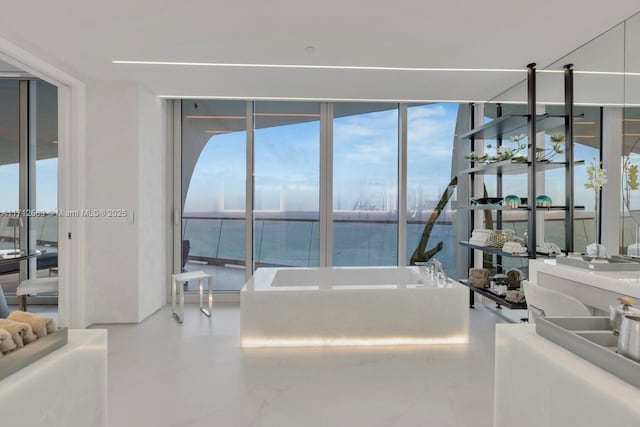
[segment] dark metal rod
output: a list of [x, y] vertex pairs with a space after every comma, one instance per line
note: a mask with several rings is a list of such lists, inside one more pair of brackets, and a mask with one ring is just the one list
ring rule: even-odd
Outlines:
[[[471, 236], [474, 227], [475, 219], [475, 214], [473, 210], [469, 210], [468, 219], [469, 217], [468, 232], [468, 236]], [[470, 130], [475, 128], [475, 104], [470, 102]], [[475, 174], [469, 174], [469, 196], [474, 197]], [[467, 264], [470, 268], [474, 266], [475, 253], [473, 249], [469, 247], [468, 254], [469, 259]], [[470, 288], [469, 299], [469, 304], [470, 308], [474, 308], [475, 302], [475, 292]], [[472, 136], [470, 143], [471, 144], [470, 151], [475, 152], [476, 147], [475, 140], [475, 136]], [[472, 160], [470, 166], [474, 168], [475, 164]]]
[[564, 66], [564, 92], [565, 114], [565, 159], [566, 163], [565, 170], [565, 189], [567, 212], [566, 210], [565, 235], [565, 245], [567, 252], [573, 252], [574, 248], [574, 160], [573, 152], [574, 140], [574, 96], [573, 73], [573, 64], [568, 64]]
[[536, 195], [536, 134], [536, 63], [527, 64], [527, 84], [528, 106], [528, 126], [529, 154], [528, 152], [529, 164], [528, 195], [529, 204], [531, 209], [528, 218], [528, 243], [529, 257], [532, 259], [536, 258], [536, 205], [535, 201]]
[[[498, 169], [496, 176], [496, 190], [497, 192], [496, 197], [501, 198], [503, 197], [503, 177], [502, 170]], [[499, 210], [496, 213], [496, 229], [502, 230], [503, 226], [503, 212]], [[496, 118], [499, 118], [503, 116], [502, 104], [497, 102], [496, 107]], [[497, 270], [498, 273], [502, 273], [502, 256], [498, 255], [496, 261], [498, 265]], [[496, 138], [496, 143], [497, 147], [502, 147], [502, 136], [500, 132]]]

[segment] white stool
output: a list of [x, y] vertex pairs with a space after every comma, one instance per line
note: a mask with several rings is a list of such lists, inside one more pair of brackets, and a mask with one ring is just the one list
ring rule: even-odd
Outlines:
[[26, 311], [27, 305], [27, 295], [51, 292], [58, 292], [58, 278], [56, 277], [46, 278], [40, 278], [25, 280], [20, 283], [16, 290], [16, 294], [18, 297], [18, 308], [22, 311]]
[[[212, 295], [213, 287], [212, 276], [201, 271], [196, 271], [192, 272], [186, 272], [172, 275], [172, 314], [178, 323], [182, 323], [184, 316], [184, 288], [183, 284], [191, 280], [199, 280], [199, 289], [200, 311], [207, 316], [211, 318], [212, 306]], [[203, 307], [203, 285], [204, 279], [208, 279], [208, 310]], [[176, 289], [180, 288], [180, 308], [179, 315], [176, 311]]]

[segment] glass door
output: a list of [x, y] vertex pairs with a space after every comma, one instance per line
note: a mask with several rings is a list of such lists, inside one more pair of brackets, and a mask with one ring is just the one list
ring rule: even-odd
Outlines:
[[[245, 246], [246, 209], [245, 205], [246, 171], [246, 101], [211, 101], [182, 101], [182, 149], [181, 158], [182, 190], [182, 235], [181, 248], [182, 260], [181, 271], [192, 271], [201, 270], [213, 275], [214, 290], [219, 291], [239, 291], [244, 284], [246, 263]], [[187, 290], [197, 290], [197, 282], [189, 282]]]
[[263, 266], [286, 266], [307, 267], [319, 265], [319, 224], [320, 122], [320, 104], [313, 102], [256, 102], [254, 114], [254, 239], [254, 257], [256, 269]]

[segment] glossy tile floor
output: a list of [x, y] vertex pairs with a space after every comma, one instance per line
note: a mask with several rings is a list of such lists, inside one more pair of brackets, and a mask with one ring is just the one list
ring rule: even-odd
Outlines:
[[[206, 426], [305, 426], [385, 426], [483, 427], [492, 425], [494, 354], [494, 332], [496, 323], [506, 321], [492, 310], [479, 304], [470, 313], [470, 345], [280, 349], [258, 349], [244, 350], [239, 347], [239, 306], [235, 304], [216, 304], [212, 320], [200, 314], [195, 304], [187, 306], [183, 325], [179, 325], [170, 317], [170, 307], [166, 306], [139, 325], [109, 325], [109, 425], [113, 427]], [[503, 311], [517, 319], [523, 313]]]

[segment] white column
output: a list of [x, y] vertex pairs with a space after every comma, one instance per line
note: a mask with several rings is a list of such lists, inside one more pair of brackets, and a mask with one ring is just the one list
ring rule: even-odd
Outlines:
[[[547, 210], [545, 209], [536, 210], [536, 241], [538, 245], [545, 240], [545, 217]], [[536, 188], [537, 194], [529, 195], [529, 203], [531, 204], [535, 203], [535, 198], [539, 195], [546, 195], [545, 178], [545, 172], [537, 168], [536, 178]], [[536, 139], [535, 143], [537, 148], [546, 148], [545, 134], [544, 130], [536, 133]], [[545, 105], [536, 105], [536, 114], [540, 115], [545, 113]], [[561, 204], [564, 202], [560, 200], [552, 200], [552, 204]]]
[[407, 138], [408, 116], [408, 108], [407, 104], [399, 104], [398, 139], [398, 196], [396, 206], [398, 210], [398, 265], [407, 265]]
[[601, 217], [602, 243], [607, 249], [607, 255], [619, 254], [621, 242], [620, 236], [622, 228], [621, 214], [622, 202], [621, 197], [622, 181], [621, 165], [623, 133], [622, 121], [623, 117], [622, 107], [604, 107], [602, 122], [602, 155], [603, 167], [607, 172], [607, 181], [602, 190], [602, 213]]
[[333, 209], [332, 199], [333, 191], [333, 104], [324, 102], [321, 106], [320, 154], [320, 224], [319, 228], [320, 244], [320, 258], [319, 262], [320, 266], [327, 267], [332, 266]]

